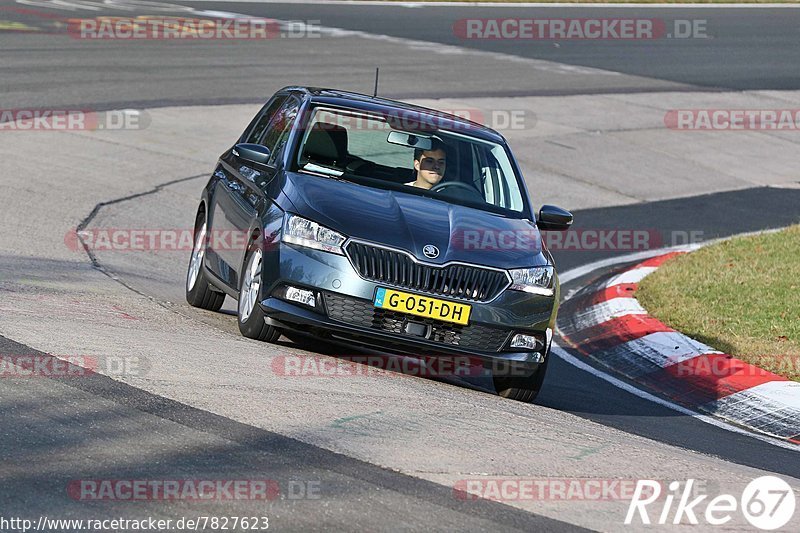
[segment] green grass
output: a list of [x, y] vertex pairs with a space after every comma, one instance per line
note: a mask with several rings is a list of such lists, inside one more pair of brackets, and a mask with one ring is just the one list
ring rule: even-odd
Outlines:
[[640, 283], [636, 296], [649, 313], [674, 329], [728, 354], [794, 380], [800, 381], [800, 224], [778, 232], [728, 240], [670, 260]]

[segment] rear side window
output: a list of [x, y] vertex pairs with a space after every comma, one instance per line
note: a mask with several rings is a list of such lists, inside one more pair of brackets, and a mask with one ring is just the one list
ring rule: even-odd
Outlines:
[[287, 99], [287, 95], [281, 95], [276, 97], [263, 108], [258, 117], [254, 122], [244, 140], [247, 143], [258, 144], [272, 119]]

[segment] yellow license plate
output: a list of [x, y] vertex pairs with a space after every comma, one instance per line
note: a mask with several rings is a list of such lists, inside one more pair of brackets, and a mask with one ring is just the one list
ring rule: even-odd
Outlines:
[[470, 305], [437, 299], [403, 292], [385, 288], [378, 288], [373, 302], [376, 307], [409, 314], [463, 325], [467, 325], [471, 310]]

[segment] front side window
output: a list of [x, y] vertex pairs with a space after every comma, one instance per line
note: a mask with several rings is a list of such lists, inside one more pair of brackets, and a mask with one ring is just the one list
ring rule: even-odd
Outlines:
[[257, 144], [264, 134], [269, 124], [277, 112], [285, 102], [288, 97], [284, 95], [280, 95], [275, 97], [266, 105], [262, 109], [257, 118], [251, 126], [247, 134], [244, 138], [243, 142], [253, 144]]
[[275, 115], [258, 143], [264, 146], [270, 150], [271, 154], [270, 158], [267, 164], [273, 165], [278, 159], [283, 150], [294, 123], [297, 117], [300, 106], [300, 101], [295, 98], [289, 98]]
[[481, 149], [475, 149], [480, 180], [483, 186], [483, 192], [488, 202], [501, 207], [515, 211], [521, 211], [523, 207], [522, 194], [517, 180], [510, 180], [505, 177], [514, 174], [510, 162], [502, 148], [498, 145], [486, 145]]

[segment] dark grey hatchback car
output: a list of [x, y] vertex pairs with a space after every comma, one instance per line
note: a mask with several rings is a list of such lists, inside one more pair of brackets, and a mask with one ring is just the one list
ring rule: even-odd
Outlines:
[[203, 193], [196, 217], [194, 246], [186, 279], [186, 298], [191, 305], [218, 311], [226, 294], [238, 300], [238, 326], [245, 337], [275, 342], [281, 333], [315, 335], [390, 353], [429, 357], [468, 356], [490, 374], [499, 395], [524, 401], [534, 400], [544, 380], [559, 298], [559, 285], [552, 258], [543, 244], [539, 230], [566, 230], [573, 221], [570, 212], [544, 205], [535, 219], [525, 183], [504, 138], [494, 130], [455, 116], [391, 100], [327, 89], [288, 87], [278, 91], [253, 120], [236, 144], [222, 155]]

